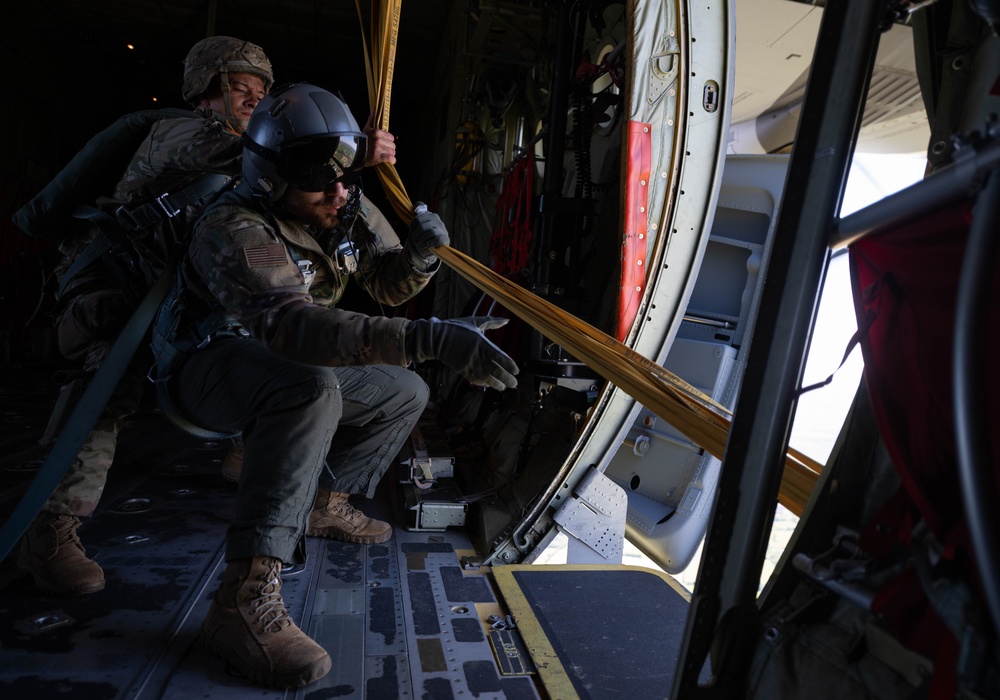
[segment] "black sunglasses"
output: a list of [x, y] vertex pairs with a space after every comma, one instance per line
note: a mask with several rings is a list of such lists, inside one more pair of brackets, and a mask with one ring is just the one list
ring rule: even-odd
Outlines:
[[322, 191], [341, 181], [346, 189], [355, 185], [358, 177], [357, 171], [364, 162], [367, 140], [362, 133], [329, 134], [307, 138], [283, 144], [278, 152], [262, 147], [244, 134], [244, 143], [247, 148], [275, 163], [277, 175], [290, 185], [303, 191], [316, 192]]
[[356, 172], [351, 172], [335, 177], [329, 177], [328, 174], [317, 173], [313, 176], [300, 179], [297, 181], [289, 181], [289, 184], [297, 189], [308, 192], [318, 192], [325, 191], [334, 187], [337, 183], [341, 183], [347, 191], [359, 184], [361, 179], [360, 173]]

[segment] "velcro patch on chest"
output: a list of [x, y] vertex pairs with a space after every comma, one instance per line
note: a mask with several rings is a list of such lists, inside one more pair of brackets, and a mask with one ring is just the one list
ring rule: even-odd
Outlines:
[[268, 245], [248, 247], [244, 249], [244, 254], [249, 268], [255, 268], [272, 267], [284, 265], [288, 260], [285, 246], [281, 244]]

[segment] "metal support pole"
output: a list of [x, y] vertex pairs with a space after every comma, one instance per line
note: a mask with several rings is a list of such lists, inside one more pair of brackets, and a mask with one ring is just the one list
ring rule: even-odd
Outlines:
[[936, 172], [924, 179], [867, 207], [839, 220], [830, 245], [833, 250], [844, 248], [868, 235], [894, 227], [930, 214], [961, 199], [973, 196], [982, 177], [1000, 164], [1000, 137], [996, 137], [982, 145], [970, 144], [962, 147], [955, 156], [952, 164]]
[[[751, 341], [747, 368], [724, 457], [718, 495], [704, 549], [671, 697], [678, 699], [732, 697], [742, 694], [757, 621], [756, 596], [775, 506], [797, 388], [800, 384], [808, 338], [827, 261], [828, 248], [861, 118], [878, 42], [881, 2], [874, 0], [845, 0], [828, 4], [824, 10], [813, 63], [779, 214], [756, 330]], [[707, 685], [699, 685], [710, 650], [712, 678]]]
[[547, 127], [544, 142], [545, 163], [536, 249], [536, 265], [533, 291], [543, 297], [549, 296], [551, 279], [550, 270], [552, 264], [549, 255], [556, 237], [555, 230], [559, 215], [559, 203], [562, 198], [567, 115], [572, 63], [572, 44], [571, 3], [564, 1], [559, 8], [554, 53], [553, 75], [551, 82]]

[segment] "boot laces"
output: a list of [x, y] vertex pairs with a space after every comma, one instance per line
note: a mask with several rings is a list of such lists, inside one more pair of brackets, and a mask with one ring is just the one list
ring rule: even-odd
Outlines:
[[350, 522], [354, 522], [365, 517], [363, 513], [351, 505], [347, 498], [342, 498], [337, 503], [329, 505], [327, 509], [331, 514], [338, 515]]
[[51, 531], [51, 547], [53, 551], [57, 551], [64, 546], [69, 545], [77, 545], [80, 541], [76, 531], [80, 521], [75, 516], [67, 514], [60, 514], [47, 523]]
[[277, 559], [268, 560], [268, 570], [258, 578], [262, 583], [255, 592], [256, 596], [249, 601], [250, 607], [254, 614], [254, 622], [259, 628], [260, 632], [277, 632], [293, 624], [292, 620], [285, 606], [281, 595], [280, 566]]

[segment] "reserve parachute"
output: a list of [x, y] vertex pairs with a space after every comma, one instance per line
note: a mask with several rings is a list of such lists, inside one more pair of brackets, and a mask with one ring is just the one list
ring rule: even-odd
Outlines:
[[56, 244], [79, 233], [79, 220], [94, 211], [92, 205], [98, 197], [111, 193], [154, 123], [164, 118], [193, 117], [198, 115], [188, 110], [168, 108], [157, 110], [145, 110], [125, 115], [94, 136], [40, 192], [13, 215], [12, 219], [15, 225], [30, 236]]

